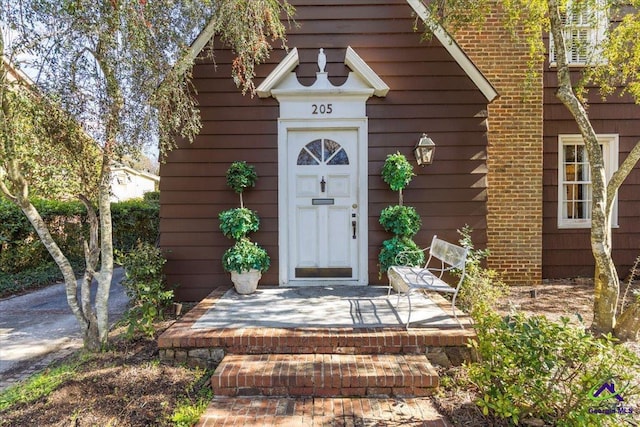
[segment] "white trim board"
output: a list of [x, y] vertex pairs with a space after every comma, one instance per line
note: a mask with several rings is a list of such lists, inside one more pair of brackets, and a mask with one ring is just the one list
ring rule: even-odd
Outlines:
[[[373, 89], [373, 95], [380, 97], [385, 97], [390, 88], [349, 45], [346, 51], [344, 62], [362, 82], [365, 86]], [[287, 78], [295, 81], [295, 76], [291, 78], [291, 73], [299, 63], [299, 58], [297, 48], [293, 48], [290, 52], [263, 81], [256, 90], [256, 92], [260, 98], [268, 98], [276, 93], [271, 91], [278, 86]], [[324, 86], [329, 87], [328, 80]], [[327, 73], [319, 73], [323, 76]]]

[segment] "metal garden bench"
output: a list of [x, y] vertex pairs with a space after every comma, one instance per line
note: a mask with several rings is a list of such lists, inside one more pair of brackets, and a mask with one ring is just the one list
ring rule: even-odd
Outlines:
[[[396, 265], [389, 267], [388, 272], [389, 283], [388, 296], [390, 296], [392, 287], [396, 289], [398, 297], [396, 307], [399, 302], [401, 294], [407, 295], [409, 310], [406, 326], [408, 330], [411, 319], [411, 294], [417, 290], [425, 290], [452, 294], [451, 306], [453, 315], [461, 328], [463, 327], [457, 317], [455, 306], [456, 298], [465, 277], [465, 266], [468, 253], [468, 249], [447, 242], [438, 238], [434, 235], [430, 247], [420, 250], [424, 252], [428, 251], [428, 259], [423, 267], [406, 265], [410, 254], [416, 251], [403, 251], [396, 256]], [[455, 270], [459, 278], [454, 286], [443, 280], [443, 274], [450, 271]]]

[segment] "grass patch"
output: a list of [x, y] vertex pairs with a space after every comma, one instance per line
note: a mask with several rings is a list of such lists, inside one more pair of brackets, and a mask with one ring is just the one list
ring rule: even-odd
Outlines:
[[213, 370], [196, 369], [194, 381], [187, 389], [187, 394], [178, 403], [170, 419], [172, 425], [179, 427], [188, 427], [197, 423], [211, 401], [213, 397], [212, 389], [208, 387], [211, 375], [213, 374]]
[[82, 361], [78, 359], [76, 359], [36, 374], [27, 379], [25, 383], [16, 385], [8, 388], [0, 394], [0, 412], [5, 411], [19, 404], [26, 404], [47, 396], [65, 382], [76, 374]]

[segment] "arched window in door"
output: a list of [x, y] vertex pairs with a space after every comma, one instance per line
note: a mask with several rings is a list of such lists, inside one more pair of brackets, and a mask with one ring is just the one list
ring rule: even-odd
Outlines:
[[349, 159], [347, 154], [343, 148], [335, 141], [328, 139], [317, 139], [305, 145], [300, 152], [297, 161], [297, 165], [319, 165], [323, 164], [330, 165], [349, 165]]

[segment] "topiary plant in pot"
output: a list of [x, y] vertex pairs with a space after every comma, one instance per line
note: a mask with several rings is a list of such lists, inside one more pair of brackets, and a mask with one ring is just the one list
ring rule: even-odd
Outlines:
[[403, 253], [402, 262], [407, 265], [419, 265], [424, 263], [424, 254], [413, 241], [412, 237], [416, 235], [420, 229], [422, 223], [419, 213], [412, 207], [403, 205], [403, 191], [415, 175], [413, 171], [413, 167], [407, 160], [405, 156], [399, 153], [388, 155], [382, 170], [382, 178], [394, 191], [398, 191], [399, 204], [386, 207], [381, 213], [379, 222], [385, 230], [393, 234], [392, 238], [384, 241], [378, 258], [379, 262], [379, 277], [386, 273], [389, 267], [399, 262], [398, 256]]
[[249, 294], [255, 292], [261, 276], [270, 266], [270, 259], [266, 251], [247, 237], [249, 233], [259, 231], [259, 218], [256, 212], [244, 207], [242, 195], [244, 189], [255, 186], [257, 178], [254, 167], [244, 162], [233, 162], [229, 168], [226, 175], [227, 183], [234, 191], [240, 195], [241, 208], [234, 208], [219, 213], [220, 229], [226, 237], [237, 240], [234, 246], [225, 251], [222, 260], [224, 270], [231, 273], [231, 279], [237, 292], [241, 294]]
[[225, 271], [230, 272], [232, 281], [238, 294], [247, 294], [255, 292], [262, 273], [269, 269], [270, 263], [270, 259], [266, 251], [248, 238], [243, 237], [224, 253], [222, 260]]

